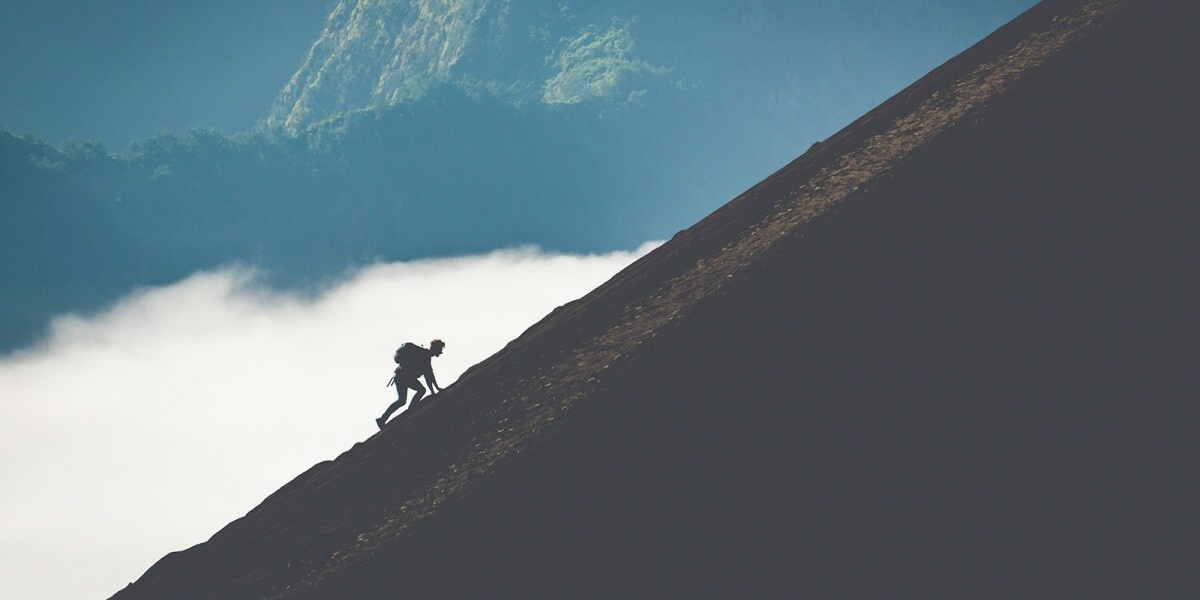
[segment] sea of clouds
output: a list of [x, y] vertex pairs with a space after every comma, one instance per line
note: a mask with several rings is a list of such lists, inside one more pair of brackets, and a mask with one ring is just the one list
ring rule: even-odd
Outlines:
[[0, 576], [7, 592], [18, 598], [107, 597], [137, 577], [162, 555], [200, 543], [309, 466], [335, 456], [377, 431], [374, 420], [396, 396], [386, 385], [392, 371], [392, 351], [404, 340], [426, 345], [435, 336], [448, 342], [445, 354], [433, 361], [439, 382], [449, 387], [464, 370], [493, 353], [559, 305], [583, 295], [656, 246], [652, 242], [634, 251], [587, 256], [551, 254], [532, 248], [499, 251], [484, 255], [375, 265], [352, 273], [319, 293], [301, 295], [268, 289], [252, 270], [235, 267], [201, 273], [170, 286], [137, 291], [96, 316], [61, 316], [41, 344], [0, 358]]

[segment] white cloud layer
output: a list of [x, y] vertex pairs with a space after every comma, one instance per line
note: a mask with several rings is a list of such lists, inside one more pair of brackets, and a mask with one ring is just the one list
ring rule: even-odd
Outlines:
[[174, 285], [137, 292], [98, 317], [57, 319], [47, 341], [36, 348], [0, 358], [0, 578], [13, 598], [105, 598], [139, 576], [163, 554], [199, 543], [311, 465], [333, 457], [376, 431], [374, 420], [396, 396], [385, 384], [392, 370], [391, 353], [401, 341], [447, 340], [446, 353], [433, 361], [439, 382], [449, 386], [465, 369], [490, 355], [556, 306], [582, 295], [655, 246], [649, 243], [636, 251], [592, 256], [553, 255], [530, 249], [500, 251], [482, 256], [378, 265], [362, 270], [313, 298], [266, 290], [247, 270], [231, 269], [198, 274]]

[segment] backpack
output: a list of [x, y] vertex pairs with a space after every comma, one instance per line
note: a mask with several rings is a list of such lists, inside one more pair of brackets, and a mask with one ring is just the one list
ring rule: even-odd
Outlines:
[[422, 354], [421, 352], [422, 348], [411, 342], [406, 342], [396, 350], [394, 357], [394, 361], [402, 369], [415, 367], [414, 363], [420, 359]]

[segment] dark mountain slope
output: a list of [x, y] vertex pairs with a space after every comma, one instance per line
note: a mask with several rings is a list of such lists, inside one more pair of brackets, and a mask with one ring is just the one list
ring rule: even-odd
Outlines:
[[1095, 0], [1042, 3], [581, 299], [560, 309], [469, 372], [437, 400], [333, 461], [317, 465], [199, 546], [164, 558], [117, 598], [254, 597], [803, 595], [1166, 595], [1181, 578], [1183, 405], [1198, 389], [1186, 367], [1195, 360], [1196, 195], [1189, 185], [1197, 154], [1193, 9], [1181, 3]]

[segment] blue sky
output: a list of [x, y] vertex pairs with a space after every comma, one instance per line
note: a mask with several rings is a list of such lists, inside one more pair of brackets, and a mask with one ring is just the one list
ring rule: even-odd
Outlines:
[[274, 97], [300, 65], [310, 44], [320, 32], [332, 0], [174, 0], [162, 3], [142, 0], [43, 0], [35, 2], [3, 0], [0, 4], [0, 125], [18, 133], [35, 133], [53, 144], [72, 137], [103, 141], [112, 152], [160, 130], [180, 130], [197, 126], [213, 127], [228, 134], [249, 128], [264, 116]]
[[[204, 126], [231, 133], [248, 129], [265, 117], [278, 92], [301, 65], [306, 51], [319, 34], [334, 0], [177, 0], [165, 3], [136, 0], [44, 0], [37, 2], [0, 1], [0, 126], [20, 134], [33, 133], [55, 144], [69, 138], [96, 139], [115, 151], [159, 131]], [[746, 68], [761, 69], [775, 60], [786, 60], [795, 72], [793, 104], [812, 122], [811, 133], [823, 137], [1034, 3], [1030, 0], [905, 0], [789, 0], [782, 5], [798, 6], [781, 25], [795, 34], [796, 55], [771, 57]], [[735, 19], [741, 6], [759, 7], [776, 3], [761, 0], [696, 2], [698, 12], [718, 7]], [[713, 46], [728, 52], [743, 48], [752, 51], [761, 40], [734, 40], [733, 44]], [[652, 55], [654, 40], [639, 41]], [[713, 32], [710, 39], [696, 42], [718, 42], [719, 32]], [[621, 2], [632, 7], [636, 13], [638, 2]]]

